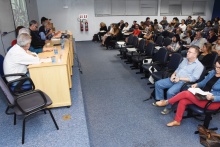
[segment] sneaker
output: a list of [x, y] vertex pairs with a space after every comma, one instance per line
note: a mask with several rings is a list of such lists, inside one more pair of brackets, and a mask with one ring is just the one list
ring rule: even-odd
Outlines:
[[165, 108], [162, 112], [161, 110], [161, 114], [165, 115], [170, 113], [172, 110], [171, 108]]

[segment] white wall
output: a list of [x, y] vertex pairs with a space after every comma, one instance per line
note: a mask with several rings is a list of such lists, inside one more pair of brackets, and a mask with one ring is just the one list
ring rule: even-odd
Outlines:
[[[122, 19], [130, 24], [132, 24], [133, 20], [137, 20], [139, 22], [145, 20], [147, 16], [119, 16], [99, 17], [95, 17], [94, 10], [94, 0], [41, 0], [37, 0], [39, 19], [43, 16], [50, 18], [51, 18], [56, 30], [68, 30], [72, 31], [77, 42], [78, 41], [82, 41], [91, 40], [93, 35], [98, 32], [99, 28], [99, 24], [100, 22], [104, 22], [108, 25], [113, 22], [118, 22]], [[80, 25], [77, 19], [79, 16], [79, 14], [88, 14], [89, 30], [88, 32], [81, 32], [80, 29]], [[203, 16], [204, 19], [207, 20], [211, 19], [213, 9], [214, 1], [215, 0], [208, 0], [206, 7], [206, 16]], [[161, 20], [163, 16], [150, 16], [151, 20], [156, 19]], [[169, 22], [170, 21], [171, 21], [174, 16], [167, 16]], [[186, 20], [187, 16], [178, 16], [178, 18], [182, 19], [182, 18]], [[68, 5], [68, 9], [64, 9], [63, 7], [64, 5]], [[158, 9], [158, 14], [160, 14], [160, 6]], [[198, 16], [193, 16], [193, 19], [197, 17]], [[159, 4], [160, 4], [160, 0], [159, 0]]]
[[27, 6], [28, 17], [29, 21], [32, 20], [38, 20], [39, 16], [38, 15], [38, 11], [37, 4], [36, 0], [26, 0], [26, 8]]

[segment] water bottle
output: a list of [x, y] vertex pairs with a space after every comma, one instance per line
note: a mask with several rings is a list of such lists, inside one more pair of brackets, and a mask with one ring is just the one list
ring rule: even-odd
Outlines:
[[61, 49], [64, 50], [65, 46], [65, 42], [64, 37], [63, 35], [61, 38]]

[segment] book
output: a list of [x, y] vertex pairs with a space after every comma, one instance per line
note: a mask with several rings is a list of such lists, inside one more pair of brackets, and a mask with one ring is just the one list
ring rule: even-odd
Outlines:
[[193, 94], [194, 94], [197, 99], [200, 100], [207, 100], [206, 95], [208, 94], [212, 94], [209, 92], [201, 90], [203, 89], [197, 88], [189, 88], [188, 91], [189, 91]]

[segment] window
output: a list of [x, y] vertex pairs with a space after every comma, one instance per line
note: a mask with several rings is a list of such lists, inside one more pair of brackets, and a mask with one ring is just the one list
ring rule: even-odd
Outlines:
[[140, 16], [145, 15], [143, 16], [157, 15], [158, 7], [158, 0], [95, 0], [94, 3], [95, 12], [95, 16], [99, 17], [102, 16]]
[[205, 15], [206, 8], [206, 4], [207, 0], [203, 0], [199, 1], [195, 0], [161, 0], [160, 9], [160, 15], [165, 16], [180, 16], [197, 15]]

